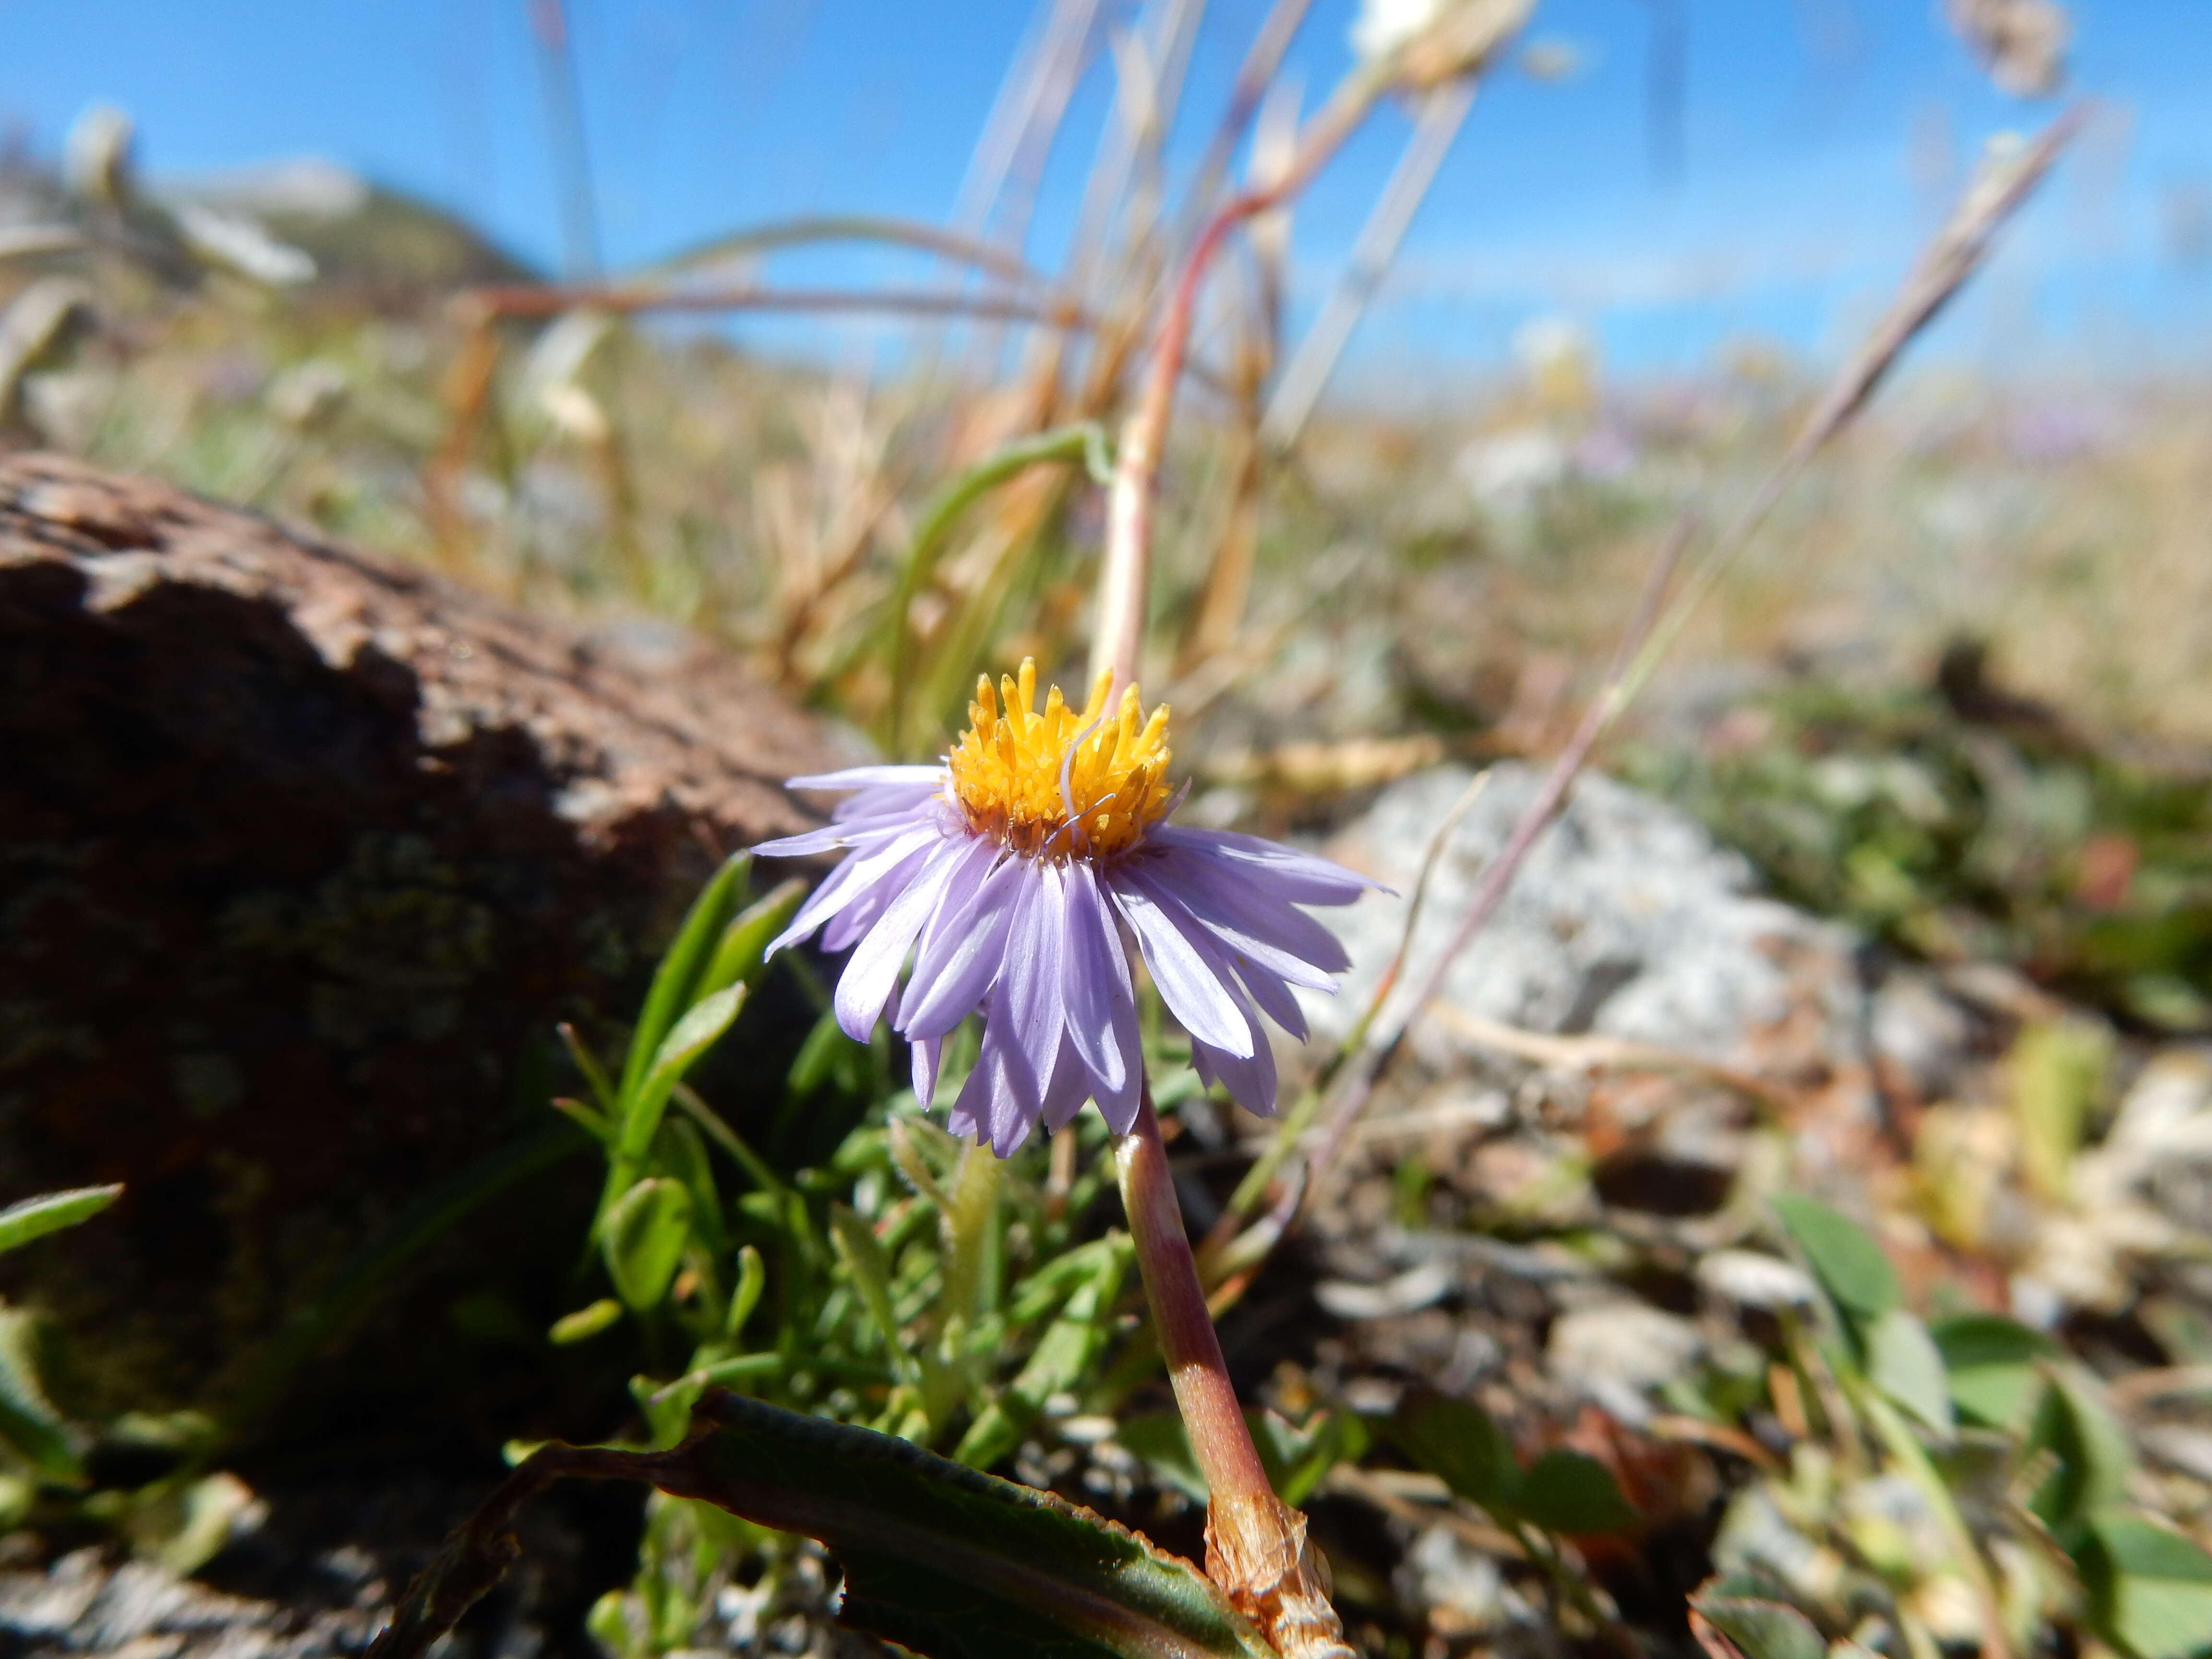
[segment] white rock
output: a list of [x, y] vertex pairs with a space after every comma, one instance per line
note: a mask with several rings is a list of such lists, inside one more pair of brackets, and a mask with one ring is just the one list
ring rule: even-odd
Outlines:
[[1547, 1354], [1548, 1368], [1563, 1385], [1582, 1392], [1625, 1421], [1641, 1421], [1650, 1414], [1644, 1394], [1684, 1373], [1701, 1357], [1705, 1344], [1692, 1323], [1635, 1300], [1611, 1298], [1567, 1310], [1552, 1324]]
[[[1836, 963], [1822, 986], [1834, 1030], [1856, 1031], [1863, 998], [1845, 967], [1852, 936], [1758, 894], [1752, 867], [1676, 807], [1599, 775], [1589, 775], [1576, 785], [1565, 811], [1536, 843], [1498, 912], [1447, 975], [1443, 1000], [1471, 1015], [1540, 1031], [1587, 1029], [1742, 1064], [1755, 1034], [1790, 1010], [1792, 986], [1781, 957], [1796, 945]], [[1467, 769], [1447, 766], [1395, 784], [1332, 844], [1333, 853], [1397, 889], [1398, 899], [1371, 896], [1329, 918], [1353, 960], [1340, 995], [1300, 994], [1321, 1038], [1340, 1038], [1356, 1018], [1396, 951], [1426, 846], [1470, 781]], [[1534, 769], [1514, 762], [1498, 765], [1439, 858], [1402, 986], [1419, 984], [1456, 927], [1480, 878], [1540, 781]], [[1416, 1026], [1416, 1052], [1442, 1073], [1485, 1051], [1436, 1019]]]
[[1699, 1285], [1709, 1293], [1745, 1307], [1771, 1310], [1809, 1305], [1815, 1300], [1815, 1288], [1810, 1277], [1794, 1264], [1775, 1256], [1745, 1250], [1723, 1249], [1703, 1255], [1697, 1263], [1695, 1273]]

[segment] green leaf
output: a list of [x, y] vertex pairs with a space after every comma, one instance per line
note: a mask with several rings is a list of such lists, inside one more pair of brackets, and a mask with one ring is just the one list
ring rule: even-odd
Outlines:
[[1866, 1334], [1868, 1378], [1893, 1401], [1929, 1428], [1948, 1437], [1954, 1428], [1950, 1394], [1943, 1356], [1921, 1322], [1901, 1308], [1891, 1308], [1874, 1321]]
[[62, 1191], [25, 1200], [0, 1211], [0, 1253], [4, 1253], [48, 1233], [76, 1224], [109, 1207], [125, 1189], [118, 1184]]
[[1142, 1414], [1119, 1424], [1115, 1430], [1114, 1440], [1144, 1462], [1156, 1479], [1199, 1505], [1207, 1503], [1209, 1489], [1179, 1415], [1172, 1411]]
[[1488, 1413], [1471, 1401], [1434, 1393], [1420, 1393], [1407, 1399], [1389, 1422], [1389, 1437], [1418, 1465], [1441, 1478], [1456, 1496], [1495, 1513], [1513, 1508], [1521, 1474], [1505, 1437]]
[[2022, 1168], [2036, 1194], [2048, 1200], [2063, 1200], [2069, 1190], [2071, 1167], [2091, 1111], [2102, 1091], [2112, 1050], [2112, 1033], [2101, 1025], [2076, 1018], [2039, 1022], [2025, 1026], [2015, 1041], [2007, 1061], [2011, 1102], [2019, 1132]]
[[724, 1339], [734, 1342], [758, 1303], [765, 1285], [764, 1260], [757, 1248], [747, 1243], [738, 1253], [738, 1279], [729, 1304], [723, 1332]]
[[692, 1196], [681, 1182], [665, 1177], [649, 1177], [633, 1185], [608, 1211], [601, 1246], [608, 1272], [624, 1304], [641, 1311], [658, 1305], [665, 1297], [690, 1239], [693, 1212]]
[[1893, 1267], [1875, 1241], [1858, 1225], [1829, 1206], [1801, 1194], [1783, 1194], [1773, 1199], [1774, 1207], [1816, 1277], [1838, 1307], [1857, 1320], [1870, 1322], [1902, 1304], [1901, 1286]]
[[842, 1561], [846, 1577], [840, 1620], [937, 1659], [1165, 1659], [1171, 1655], [1273, 1659], [1273, 1652], [1194, 1566], [1056, 1497], [990, 1477], [884, 1436], [797, 1415], [732, 1395], [714, 1395], [699, 1413], [716, 1428], [680, 1455], [688, 1491], [757, 1522], [817, 1538]]
[[657, 1171], [682, 1182], [693, 1198], [694, 1236], [711, 1261], [720, 1262], [729, 1252], [730, 1243], [725, 1232], [723, 1208], [703, 1138], [693, 1121], [677, 1116], [665, 1119], [653, 1148]]
[[690, 1066], [721, 1036], [736, 1018], [746, 994], [743, 985], [734, 985], [707, 996], [690, 1007], [666, 1034], [633, 1092], [628, 1092], [602, 1207], [638, 1178], [673, 1089]]
[[1315, 1489], [1338, 1463], [1356, 1462], [1367, 1449], [1370, 1437], [1364, 1421], [1354, 1412], [1339, 1410], [1317, 1413], [1303, 1425], [1293, 1425], [1275, 1412], [1251, 1413], [1255, 1440], [1278, 1495], [1290, 1506], [1301, 1508]]
[[[1272, 1487], [1286, 1504], [1299, 1506], [1331, 1468], [1364, 1451], [1367, 1442], [1365, 1425], [1353, 1413], [1324, 1411], [1301, 1429], [1273, 1412], [1254, 1407], [1244, 1411], [1245, 1421]], [[1199, 1504], [1207, 1501], [1208, 1487], [1180, 1416], [1172, 1412], [1146, 1414], [1129, 1419], [1115, 1428], [1115, 1440], [1146, 1462], [1156, 1478]]]
[[[885, 1436], [716, 1392], [702, 1401], [683, 1440], [660, 1453], [550, 1445], [538, 1449], [446, 1544], [397, 1607], [380, 1650], [398, 1659], [420, 1659], [500, 1577], [514, 1556], [511, 1522], [516, 1506], [562, 1476], [644, 1480], [678, 1498], [712, 1504], [747, 1522], [817, 1539], [843, 1570], [839, 1620], [933, 1659], [1278, 1659], [1274, 1651], [1201, 1571], [1133, 1533], [1055, 1496], [988, 1476]], [[657, 1392], [641, 1377], [632, 1387], [643, 1400]], [[593, 1626], [623, 1641], [611, 1621]]]
[[2048, 1449], [2057, 1455], [2057, 1466], [2033, 1498], [2030, 1507], [2069, 1547], [2090, 1516], [2121, 1499], [2135, 1458], [2126, 1431], [2099, 1396], [2094, 1383], [2071, 1367], [2061, 1365], [2050, 1371], [2052, 1386], [2041, 1399], [2023, 1449]]
[[617, 1097], [626, 1106], [651, 1066], [656, 1064], [666, 1036], [678, 1017], [699, 1000], [693, 988], [735, 908], [742, 880], [750, 864], [750, 854], [739, 853], [726, 860], [695, 900], [658, 966], [629, 1048]]
[[1996, 1315], [1972, 1314], [1939, 1322], [1930, 1332], [1947, 1372], [1951, 1401], [1960, 1414], [1973, 1423], [2023, 1433], [2045, 1384], [2043, 1364], [2057, 1355], [2057, 1347], [2047, 1337], [2017, 1322]]
[[26, 1310], [0, 1306], [0, 1437], [45, 1480], [64, 1485], [82, 1485], [85, 1474], [75, 1437], [44, 1395], [36, 1365], [36, 1317]]
[[857, 1047], [838, 1024], [833, 1009], [825, 1009], [802, 1043], [787, 1077], [790, 1097], [802, 1101], [822, 1088], [848, 1063], [852, 1051]]
[[2185, 1659], [2212, 1649], [2212, 1559], [2190, 1539], [2127, 1513], [2109, 1511], [2095, 1516], [2081, 1559], [2094, 1622], [2101, 1634], [2139, 1659]]
[[612, 1298], [601, 1298], [556, 1321], [548, 1334], [554, 1345], [565, 1346], [582, 1341], [607, 1329], [620, 1319], [623, 1304]]
[[550, 1103], [554, 1109], [597, 1141], [604, 1145], [610, 1143], [613, 1136], [613, 1127], [604, 1115], [582, 1103], [572, 1098], [556, 1097]]
[[1077, 1282], [1053, 1323], [1046, 1329], [1012, 1383], [979, 1413], [954, 1454], [958, 1462], [987, 1468], [1012, 1450], [1046, 1401], [1057, 1393], [1073, 1389], [1091, 1376], [1109, 1337], [1117, 1297], [1130, 1255], [1126, 1237], [1103, 1239], [1071, 1254], [1089, 1270], [1087, 1277]]
[[1727, 1593], [1735, 1587], [1722, 1581], [1711, 1581], [1691, 1598], [1691, 1607], [1747, 1659], [1826, 1659], [1826, 1645], [1816, 1627], [1798, 1610], [1778, 1601]]
[[890, 1266], [871, 1226], [844, 1205], [832, 1205], [830, 1215], [833, 1244], [884, 1343], [886, 1353], [900, 1360], [904, 1346], [902, 1327], [894, 1309], [890, 1285]]
[[658, 1449], [670, 1449], [681, 1442], [691, 1420], [693, 1408], [708, 1385], [704, 1376], [694, 1372], [665, 1385], [647, 1376], [635, 1376], [629, 1380], [629, 1391], [646, 1421], [648, 1444]]
[[1543, 1454], [1522, 1474], [1512, 1505], [1520, 1517], [1547, 1531], [1573, 1536], [1620, 1531], [1636, 1522], [1637, 1513], [1621, 1494], [1611, 1473], [1594, 1459], [1571, 1450], [1555, 1449]]
[[[611, 1080], [572, 1023], [560, 1022], [556, 1029], [571, 1058], [592, 1095], [597, 1111], [602, 1115], [612, 1114], [618, 1109], [618, 1097]], [[605, 1134], [597, 1132], [602, 1140]]]
[[738, 914], [724, 929], [714, 952], [695, 988], [695, 1000], [736, 983], [754, 986], [764, 969], [766, 947], [781, 933], [808, 891], [808, 884], [802, 878], [792, 877]]

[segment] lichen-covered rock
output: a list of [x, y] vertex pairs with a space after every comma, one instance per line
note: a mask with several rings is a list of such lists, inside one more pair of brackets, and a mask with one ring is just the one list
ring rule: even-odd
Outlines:
[[[1753, 1046], [1803, 1000], [1796, 963], [1817, 958], [1820, 994], [1836, 1001], [1829, 1023], [1851, 1031], [1863, 1021], [1860, 989], [1846, 966], [1854, 942], [1847, 933], [1761, 895], [1751, 866], [1678, 808], [1597, 773], [1579, 779], [1558, 819], [1537, 842], [1488, 928], [1452, 965], [1442, 1000], [1462, 1012], [1541, 1032], [1592, 1032], [1667, 1046], [1729, 1063], [1756, 1064]], [[1332, 1038], [1349, 1029], [1399, 949], [1408, 902], [1430, 843], [1469, 787], [1470, 773], [1447, 766], [1395, 783], [1334, 842], [1331, 851], [1396, 888], [1398, 898], [1370, 898], [1334, 921], [1353, 960], [1340, 996], [1304, 999], [1317, 1032]], [[1418, 984], [1458, 925], [1490, 860], [1498, 855], [1540, 781], [1534, 769], [1511, 762], [1494, 766], [1437, 860], [1403, 981]], [[1416, 1028], [1414, 1048], [1440, 1073], [1485, 1052], [1483, 1042], [1432, 1018]]]
[[[46, 1310], [67, 1337], [69, 1402], [88, 1415], [226, 1402], [261, 1373], [270, 1338], [427, 1185], [544, 1122], [551, 1028], [564, 1018], [606, 1033], [624, 1017], [683, 905], [722, 854], [802, 822], [777, 783], [829, 759], [819, 729], [771, 692], [703, 650], [656, 673], [429, 575], [182, 495], [46, 456], [0, 457], [0, 1199], [94, 1182], [123, 1181], [127, 1196], [97, 1223], [0, 1261], [0, 1291]], [[540, 1202], [439, 1247], [478, 1256], [492, 1291], [532, 1231], [574, 1224]], [[356, 1392], [453, 1360], [443, 1317], [433, 1341], [370, 1343], [348, 1366]], [[460, 1324], [519, 1329], [518, 1318], [482, 1304]]]

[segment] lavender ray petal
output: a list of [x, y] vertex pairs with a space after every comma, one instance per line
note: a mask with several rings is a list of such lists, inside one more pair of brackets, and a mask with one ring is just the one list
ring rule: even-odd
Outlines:
[[848, 791], [877, 787], [934, 784], [944, 777], [945, 767], [936, 764], [878, 764], [854, 767], [825, 774], [794, 776], [786, 780], [787, 788], [828, 791]]
[[823, 925], [819, 938], [820, 947], [829, 954], [839, 954], [856, 945], [921, 871], [921, 864], [930, 860], [945, 843], [940, 841], [927, 845], [920, 854], [903, 862], [899, 869], [874, 883]]
[[[1194, 1059], [1204, 1059], [1239, 1104], [1260, 1117], [1273, 1116], [1278, 1081], [1273, 1051], [1259, 1015], [1239, 981], [1243, 976], [1220, 945], [1194, 920], [1187, 933], [1189, 942], [1229, 994], [1244, 1026], [1249, 1052], [1239, 1053], [1233, 1048], [1207, 1042], [1194, 1032]], [[1171, 901], [1163, 905], [1164, 913], [1173, 918], [1176, 910]]]
[[948, 933], [957, 935], [971, 926], [974, 904], [982, 885], [1001, 854], [996, 843], [981, 837], [964, 837], [965, 846], [958, 862], [947, 877], [945, 902], [923, 930], [916, 951], [916, 972], [936, 971], [934, 965], [945, 948]]
[[910, 1042], [911, 1074], [913, 1091], [918, 1103], [927, 1110], [933, 1103], [941, 1059], [942, 1038], [928, 1038]]
[[1268, 880], [1231, 860], [1186, 848], [1167, 848], [1139, 864], [1155, 880], [1171, 890], [1203, 919], [1268, 945], [1324, 973], [1340, 973], [1351, 962], [1340, 939], [1328, 926], [1283, 898]]
[[1301, 1043], [1310, 1037], [1310, 1028], [1303, 1011], [1283, 980], [1250, 962], [1240, 959], [1234, 963], [1238, 977], [1261, 1011]]
[[1251, 1036], [1234, 993], [1209, 963], [1209, 955], [1218, 960], [1202, 925], [1178, 906], [1167, 906], [1131, 878], [1126, 866], [1109, 873], [1104, 883], [1137, 936], [1146, 963], [1167, 1006], [1192, 1036], [1229, 1052], [1249, 1052]]
[[853, 830], [851, 825], [835, 824], [758, 843], [749, 850], [757, 857], [801, 857], [846, 848], [853, 843]]
[[941, 842], [925, 856], [922, 865], [871, 928], [847, 963], [832, 1000], [841, 1029], [856, 1042], [866, 1042], [890, 996], [908, 951], [921, 927], [943, 897], [945, 875], [963, 850], [957, 843]]
[[1091, 1095], [1091, 1073], [1071, 1042], [1063, 1039], [1042, 1092], [1039, 1120], [1048, 1131], [1057, 1132], [1066, 1126]]
[[1194, 1041], [1193, 1065], [1209, 1083], [1219, 1082], [1242, 1108], [1259, 1117], [1270, 1118], [1275, 1115], [1278, 1080], [1272, 1048], [1255, 1028], [1255, 1053], [1249, 1056], [1237, 1056]]
[[939, 834], [934, 825], [923, 824], [886, 839], [879, 844], [854, 853], [823, 880], [763, 955], [769, 955], [804, 939], [881, 882], [895, 881], [902, 866], [922, 855]]
[[834, 805], [830, 815], [832, 823], [840, 824], [886, 817], [916, 816], [928, 810], [942, 815], [946, 804], [939, 799], [939, 791], [926, 786], [904, 786], [895, 787], [869, 789], [848, 797]]
[[995, 1045], [991, 1042], [988, 1028], [975, 1065], [964, 1081], [946, 1117], [947, 1131], [959, 1137], [981, 1145], [987, 1138], [989, 1108], [995, 1091], [993, 1079], [1000, 1069]]
[[1066, 867], [1064, 930], [1067, 942], [1064, 994], [1068, 1033], [1076, 1050], [1103, 1094], [1119, 1098], [1127, 1090], [1136, 1054], [1121, 1042], [1124, 1025], [1116, 1017], [1116, 1001], [1133, 1002], [1119, 934], [1091, 866], [1079, 860]]
[[963, 915], [945, 915], [943, 927], [933, 930], [917, 957], [902, 1030], [909, 1038], [945, 1035], [988, 996], [1004, 966], [1012, 901], [1028, 884], [1027, 861], [1016, 857], [1005, 861], [986, 877]]
[[1141, 1103], [1141, 1079], [1133, 1070], [1127, 1085], [1117, 1096], [1096, 1089], [1094, 1079], [1093, 1096], [1106, 1122], [1114, 1134], [1123, 1137], [1131, 1132]]
[[[1336, 988], [1333, 977], [1304, 960], [1209, 913], [1218, 909], [1203, 889], [1203, 880], [1162, 878], [1163, 860], [1132, 864], [1124, 878], [1141, 887], [1164, 907], [1188, 915], [1218, 944], [1261, 964], [1281, 977], [1316, 989], [1333, 992]], [[1188, 871], [1176, 872], [1188, 877]]]
[[1163, 847], [1199, 848], [1254, 868], [1289, 902], [1335, 906], [1353, 902], [1365, 890], [1392, 891], [1387, 886], [1328, 860], [1255, 836], [1230, 832], [1169, 824], [1156, 826], [1147, 833], [1147, 843]]
[[[1008, 933], [1005, 965], [1000, 981], [1012, 1029], [1001, 1034], [1027, 1062], [1039, 1095], [1057, 1056], [1067, 1023], [1064, 997], [1065, 914], [1064, 880], [1060, 867], [1038, 860], [1025, 890], [1018, 896]], [[991, 1018], [1002, 1018], [994, 1001]]]

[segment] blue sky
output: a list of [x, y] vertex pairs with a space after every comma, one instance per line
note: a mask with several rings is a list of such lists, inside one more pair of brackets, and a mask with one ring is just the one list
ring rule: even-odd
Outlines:
[[[1833, 351], [1877, 302], [1984, 140], [2053, 112], [1996, 94], [1936, 21], [1940, 0], [1691, 0], [1685, 167], [1671, 183], [1655, 177], [1644, 134], [1646, 0], [1540, 0], [1530, 38], [1569, 43], [1583, 67], [1564, 83], [1508, 72], [1487, 86], [1407, 241], [1399, 270], [1358, 344], [1354, 379], [1495, 362], [1530, 316], [1564, 313], [1596, 333], [1609, 361], [1630, 367], [1692, 368], [1731, 338], [1759, 336], [1815, 356]], [[1032, 0], [569, 0], [605, 257], [619, 267], [744, 224], [798, 212], [855, 210], [941, 220], [950, 215], [1002, 73], [1032, 22]], [[532, 260], [558, 264], [561, 227], [526, 0], [323, 0], [307, 5], [0, 0], [0, 115], [51, 152], [83, 106], [110, 100], [137, 119], [144, 161], [157, 176], [204, 173], [303, 154], [322, 155], [465, 212]], [[2212, 342], [2212, 266], [2173, 246], [2212, 204], [2212, 15], [2203, 0], [2075, 0], [2075, 88], [2100, 101], [2096, 126], [1939, 348], [1996, 368], [2035, 357], [2171, 362]], [[1301, 207], [1297, 223], [1298, 296], [1310, 306], [1343, 255], [1408, 128], [1393, 110], [1349, 149]], [[1094, 67], [1042, 183], [1030, 253], [1056, 264], [1109, 94], [1105, 64]], [[1214, 0], [1198, 37], [1184, 154], [1202, 137], [1264, 3]], [[1349, 0], [1316, 0], [1291, 58], [1311, 103], [1345, 69]], [[850, 254], [779, 267], [796, 277], [899, 278], [897, 266]]]

